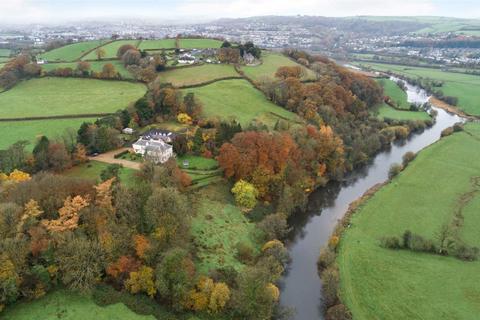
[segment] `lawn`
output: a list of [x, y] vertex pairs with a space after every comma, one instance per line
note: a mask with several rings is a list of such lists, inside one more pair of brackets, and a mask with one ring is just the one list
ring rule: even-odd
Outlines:
[[[133, 75], [125, 68], [124, 64], [120, 61], [89, 61], [92, 71], [101, 72], [105, 64], [109, 63], [113, 64], [115, 68], [121, 75], [125, 79], [133, 79]], [[70, 68], [74, 70], [77, 68], [77, 62], [71, 62], [67, 63], [50, 63], [42, 65], [42, 70], [49, 71], [60, 68]]]
[[[63, 174], [67, 176], [80, 178], [94, 180], [100, 182], [100, 173], [110, 165], [102, 162], [94, 161], [89, 162], [72, 168], [63, 173]], [[135, 175], [138, 171], [131, 169], [127, 168], [123, 168], [120, 170], [119, 177], [121, 182], [128, 186], [132, 185], [135, 181]]]
[[142, 40], [139, 47], [140, 50], [146, 50], [165, 49], [170, 49], [175, 48], [175, 39], [162, 39], [160, 40]]
[[[104, 58], [108, 59], [117, 57], [117, 52], [120, 47], [126, 44], [130, 44], [136, 47], [139, 42], [139, 40], [119, 40], [103, 45], [102, 47], [105, 51], [105, 56]], [[97, 56], [94, 50], [84, 57], [83, 56], [82, 60], [96, 60]]]
[[180, 48], [187, 49], [197, 49], [216, 48], [220, 48], [223, 43], [222, 41], [211, 39], [180, 39], [179, 43], [180, 47]]
[[7, 320], [29, 320], [33, 319], [50, 320], [55, 320], [59, 319], [68, 320], [84, 320], [88, 319], [105, 320], [115, 319], [118, 320], [145, 320], [149, 319], [154, 320], [155, 316], [145, 316], [137, 314], [132, 311], [126, 306], [120, 303], [103, 307], [97, 306], [90, 297], [62, 290], [57, 290], [38, 300], [27, 302], [19, 303], [8, 308], [1, 314], [1, 318]]
[[121, 81], [109, 81], [88, 79], [68, 78], [49, 78], [47, 77], [23, 81], [10, 90], [0, 93], [0, 118], [16, 118], [42, 116], [69, 115], [84, 114], [93, 114], [114, 112], [120, 109], [127, 107], [129, 103], [135, 101], [144, 95], [146, 88], [143, 84], [137, 84]]
[[381, 85], [384, 90], [384, 95], [390, 97], [391, 100], [395, 103], [398, 108], [403, 109], [409, 110], [410, 108], [410, 104], [408, 101], [407, 93], [397, 85], [397, 83], [389, 79], [381, 79], [376, 81]]
[[397, 110], [393, 108], [385, 103], [384, 103], [379, 106], [377, 111], [373, 113], [382, 119], [387, 118], [397, 120], [427, 120], [431, 118], [427, 112], [423, 111], [405, 111]]
[[[441, 226], [452, 221], [454, 210], [458, 208], [460, 196], [477, 188], [472, 185], [471, 177], [480, 177], [480, 162], [467, 159], [478, 159], [480, 155], [480, 124], [471, 124], [466, 126], [466, 130], [472, 135], [462, 132], [443, 139], [421, 152], [405, 171], [380, 190], [355, 213], [347, 230], [341, 240], [338, 261], [341, 279], [341, 295], [343, 300], [352, 311], [354, 319], [446, 319], [478, 319], [480, 307], [480, 284], [478, 276], [480, 262], [466, 262], [455, 258], [401, 250], [383, 249], [379, 244], [379, 239], [384, 236], [399, 236], [407, 229], [435, 242]], [[480, 241], [479, 227], [480, 195], [477, 191], [474, 199], [466, 204], [464, 211], [465, 221], [461, 235], [469, 245], [478, 245]]]
[[199, 66], [174, 69], [159, 73], [160, 80], [166, 83], [170, 83], [175, 86], [180, 87], [190, 85], [194, 85], [225, 77], [240, 77], [232, 65], [218, 64], [206, 64]]
[[[263, 51], [262, 54], [262, 64], [255, 66], [248, 66], [242, 67], [242, 71], [244, 71], [246, 76], [256, 81], [258, 81], [266, 77], [275, 77], [275, 74], [278, 69], [283, 66], [301, 66], [301, 65], [291, 60], [287, 57], [281, 54]], [[303, 80], [309, 80], [316, 79], [315, 73], [313, 71], [302, 66], [305, 71], [305, 75]]]
[[233, 204], [233, 198], [228, 189], [228, 184], [223, 183], [221, 184], [212, 184], [198, 191], [195, 197], [196, 201], [195, 205], [198, 209], [197, 214], [193, 219], [192, 224], [192, 232], [195, 245], [197, 248], [197, 268], [202, 273], [207, 273], [211, 270], [224, 267], [232, 267], [239, 271], [245, 266], [236, 258], [237, 248], [236, 250], [237, 243], [241, 242], [246, 244], [254, 250], [259, 250], [254, 241], [255, 237], [255, 224], [250, 222], [240, 210]]
[[46, 120], [24, 121], [0, 122], [0, 136], [2, 137], [0, 140], [0, 149], [4, 149], [8, 147], [19, 140], [25, 140], [31, 142], [25, 149], [32, 151], [37, 138], [44, 135], [51, 139], [53, 139], [62, 135], [66, 129], [72, 129], [76, 132], [83, 122], [93, 122], [97, 120], [94, 118], [80, 118], [78, 119], [64, 119]]
[[177, 162], [180, 167], [183, 168], [183, 161], [186, 161], [185, 160], [189, 162], [188, 169], [197, 170], [210, 170], [217, 169], [218, 167], [218, 162], [214, 159], [207, 158], [198, 156], [188, 155], [184, 155], [186, 156], [179, 157], [177, 158]]
[[58, 61], [66, 62], [70, 62], [78, 60], [85, 54], [89, 51], [94, 49], [106, 41], [98, 40], [93, 40], [95, 41], [82, 42], [70, 44], [59, 48], [54, 49], [40, 55], [40, 58], [51, 62]]
[[368, 63], [361, 62], [361, 65], [368, 66], [380, 71], [390, 71], [394, 73], [412, 78], [418, 78], [438, 80], [444, 82], [443, 86], [435, 89], [442, 91], [446, 96], [453, 96], [458, 98], [458, 107], [467, 113], [473, 115], [480, 115], [480, 106], [478, 102], [480, 98], [480, 92], [478, 89], [480, 86], [480, 76], [443, 71], [439, 69], [414, 67], [395, 65]]
[[295, 121], [299, 121], [298, 117], [294, 114], [274, 104], [266, 99], [264, 95], [245, 80], [224, 80], [206, 86], [184, 90], [185, 93], [192, 92], [199, 98], [203, 105], [203, 115], [206, 117], [218, 117], [224, 119], [234, 118], [238, 121], [245, 127], [255, 119], [259, 120], [268, 125], [273, 126], [278, 119], [285, 119]]

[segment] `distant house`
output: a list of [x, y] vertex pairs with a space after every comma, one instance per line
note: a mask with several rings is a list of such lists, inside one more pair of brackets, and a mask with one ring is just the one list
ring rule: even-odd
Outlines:
[[43, 65], [47, 62], [45, 60], [41, 59], [37, 59], [36, 63], [38, 64], [36, 65]]
[[130, 128], [125, 128], [121, 131], [125, 134], [132, 135], [134, 133], [134, 129]]
[[195, 57], [188, 53], [180, 55], [178, 59], [178, 63], [185, 64], [194, 64], [196, 60]]
[[142, 137], [133, 144], [133, 148], [136, 154], [140, 154], [149, 160], [157, 164], [160, 163], [164, 163], [170, 159], [173, 155], [173, 147], [162, 140], [147, 140]]

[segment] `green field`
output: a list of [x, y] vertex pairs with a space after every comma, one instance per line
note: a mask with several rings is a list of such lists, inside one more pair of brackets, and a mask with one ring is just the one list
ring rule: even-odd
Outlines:
[[197, 49], [216, 48], [220, 48], [223, 43], [222, 41], [211, 39], [181, 39], [180, 38], [179, 43], [180, 48], [187, 49]]
[[341, 240], [338, 261], [341, 278], [341, 298], [352, 311], [354, 319], [430, 319], [434, 320], [467, 319], [478, 319], [480, 308], [480, 284], [478, 276], [480, 261], [466, 262], [455, 258], [403, 250], [383, 249], [379, 244], [379, 238], [386, 236], [400, 236], [406, 230], [438, 242], [438, 232], [443, 224], [452, 222], [454, 212], [461, 205], [465, 206], [462, 212], [465, 218], [464, 227], [459, 234], [468, 245], [480, 245], [480, 217], [480, 192], [476, 193], [472, 201], [466, 203], [461, 196], [478, 189], [470, 179], [480, 176], [480, 162], [472, 160], [480, 158], [480, 124], [469, 124], [464, 131], [443, 139], [421, 152], [411, 164], [390, 183], [382, 188], [354, 214], [350, 225]]
[[[286, 66], [301, 66], [301, 65], [291, 60], [287, 57], [283, 55], [278, 53], [274, 53], [263, 51], [262, 54], [262, 64], [255, 66], [248, 66], [242, 67], [242, 71], [244, 71], [246, 76], [256, 81], [262, 80], [263, 78], [268, 77], [274, 78], [275, 74], [279, 67]], [[305, 75], [302, 80], [311, 80], [316, 79], [315, 73], [313, 71], [302, 66], [305, 71]]]
[[389, 96], [391, 100], [395, 103], [398, 108], [403, 109], [409, 110], [410, 108], [410, 104], [407, 100], [407, 93], [398, 86], [394, 81], [387, 79], [381, 79], [376, 81], [381, 85], [384, 90], [384, 94], [385, 96]]
[[51, 139], [53, 139], [62, 135], [66, 129], [72, 129], [76, 132], [83, 122], [93, 122], [97, 120], [94, 118], [86, 118], [82, 119], [67, 119], [24, 121], [0, 122], [0, 149], [4, 149], [16, 142], [20, 140], [25, 140], [31, 143], [25, 148], [31, 151], [33, 148], [37, 138], [44, 135]]
[[94, 49], [106, 41], [98, 40], [93, 40], [95, 41], [82, 42], [71, 44], [58, 48], [52, 50], [47, 52], [40, 55], [40, 58], [52, 62], [56, 61], [69, 62], [78, 60], [85, 54], [89, 51]]
[[8, 62], [11, 58], [5, 57], [0, 57], [0, 63], [4, 63]]
[[[125, 68], [124, 64], [120, 61], [89, 61], [92, 71], [101, 72], [105, 64], [110, 63], [114, 65], [116, 70], [121, 74], [122, 78], [127, 79], [132, 79], [133, 75]], [[49, 63], [42, 65], [42, 69], [46, 71], [50, 71], [59, 68], [72, 68], [74, 71], [77, 67], [77, 62], [71, 62], [69, 63]]]
[[298, 121], [298, 117], [294, 114], [268, 101], [262, 93], [254, 88], [245, 80], [224, 80], [202, 87], [184, 90], [185, 93], [192, 92], [199, 98], [203, 105], [203, 115], [206, 117], [218, 117], [224, 119], [228, 119], [233, 118], [237, 120], [245, 127], [254, 119], [259, 120], [268, 125], [273, 126], [279, 118]]
[[[109, 59], [118, 57], [117, 56], [117, 52], [120, 47], [126, 44], [130, 44], [136, 47], [139, 42], [139, 40], [119, 40], [103, 45], [102, 47], [105, 51], [105, 55], [104, 59]], [[83, 56], [82, 60], [97, 60], [97, 56], [94, 50], [84, 57]]]
[[11, 50], [9, 49], [0, 49], [0, 57], [9, 57], [11, 53]]
[[376, 115], [380, 118], [384, 119], [385, 118], [397, 120], [426, 120], [431, 119], [427, 112], [423, 111], [405, 111], [397, 110], [393, 108], [385, 103], [382, 103], [374, 113]]
[[143, 84], [136, 84], [120, 81], [108, 81], [88, 79], [66, 78], [49, 78], [47, 77], [23, 81], [10, 90], [0, 93], [0, 118], [17, 118], [41, 116], [69, 115], [82, 114], [93, 114], [113, 112], [127, 107], [129, 103], [135, 101], [144, 95], [146, 89]]
[[469, 114], [476, 115], [480, 115], [480, 106], [478, 101], [480, 100], [480, 92], [478, 89], [480, 86], [480, 76], [449, 72], [445, 72], [439, 69], [414, 67], [395, 65], [368, 63], [361, 62], [360, 65], [368, 66], [380, 71], [390, 71], [394, 73], [412, 78], [419, 78], [443, 81], [444, 83], [442, 87], [436, 89], [443, 91], [444, 95], [458, 97], [458, 107]]
[[142, 40], [139, 47], [140, 50], [146, 50], [165, 49], [170, 49], [175, 48], [175, 39], [162, 39], [160, 40]]
[[[94, 161], [87, 162], [88, 163], [73, 167], [73, 168], [63, 173], [63, 174], [67, 176], [80, 178], [94, 180], [100, 182], [100, 173], [110, 165], [102, 162]], [[128, 168], [121, 168], [119, 176], [121, 182], [128, 186], [134, 183], [135, 175], [138, 171]]]
[[90, 297], [62, 290], [58, 290], [38, 300], [16, 304], [8, 308], [1, 314], [1, 318], [7, 320], [30, 320], [34, 319], [43, 320], [56, 320], [60, 319], [67, 320], [85, 320], [89, 319], [106, 320], [114, 319], [121, 320], [145, 320], [149, 319], [154, 320], [155, 316], [145, 316], [137, 314], [132, 311], [126, 306], [120, 303], [103, 307], [96, 305]]
[[197, 215], [193, 218], [192, 225], [192, 232], [197, 251], [198, 258], [197, 267], [201, 273], [207, 273], [211, 270], [229, 266], [239, 270], [244, 266], [236, 257], [236, 246], [238, 242], [243, 242], [251, 246], [254, 250], [258, 250], [254, 240], [255, 224], [251, 223], [239, 209], [235, 206], [233, 198], [226, 184], [212, 184], [198, 191], [195, 197], [196, 201], [195, 206], [198, 206]]
[[221, 78], [228, 77], [240, 77], [232, 65], [216, 64], [206, 64], [196, 67], [192, 67], [180, 68], [166, 71], [159, 74], [159, 78], [162, 82], [169, 83], [178, 87], [189, 85], [194, 85]]

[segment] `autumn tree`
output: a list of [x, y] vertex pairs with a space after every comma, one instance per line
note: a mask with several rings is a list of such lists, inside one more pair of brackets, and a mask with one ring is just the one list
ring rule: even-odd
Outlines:
[[109, 63], [106, 63], [103, 67], [101, 75], [103, 78], [110, 79], [117, 77], [117, 72], [113, 64]]
[[123, 56], [127, 51], [132, 50], [136, 50], [138, 49], [134, 46], [130, 44], [123, 44], [117, 51], [117, 58], [122, 59]]
[[95, 52], [97, 59], [98, 60], [100, 61], [101, 60], [106, 56], [106, 54], [105, 50], [101, 47], [100, 47], [96, 49]]
[[247, 210], [250, 210], [254, 208], [257, 202], [258, 191], [255, 186], [243, 180], [238, 180], [235, 184], [231, 191], [234, 194], [236, 203]]
[[304, 75], [305, 71], [303, 70], [305, 69], [300, 66], [285, 66], [278, 68], [278, 69], [275, 74], [275, 77], [282, 79], [286, 79], [291, 77], [294, 78], [301, 79]]
[[91, 67], [90, 63], [86, 61], [81, 61], [77, 63], [77, 65], [76, 69], [81, 73], [84, 75], [88, 75], [89, 70], [90, 72]]
[[79, 219], [79, 213], [81, 210], [89, 205], [88, 201], [80, 196], [72, 197], [70, 196], [65, 199], [63, 207], [58, 210], [59, 215], [59, 219], [49, 220], [42, 220], [42, 224], [51, 232], [64, 232], [68, 230], [73, 230], [77, 228]]
[[141, 56], [140, 52], [136, 49], [130, 49], [124, 53], [121, 58], [121, 59], [125, 66], [134, 65], [135, 65], [139, 64], [141, 57]]
[[158, 289], [155, 288], [154, 275], [154, 271], [151, 267], [143, 266], [137, 271], [130, 272], [129, 279], [125, 281], [125, 286], [131, 293], [135, 294], [141, 292], [145, 292], [148, 296], [153, 297]]
[[84, 163], [88, 161], [87, 151], [84, 145], [80, 143], [77, 143], [73, 152], [72, 157], [74, 164], [76, 164], [76, 165]]

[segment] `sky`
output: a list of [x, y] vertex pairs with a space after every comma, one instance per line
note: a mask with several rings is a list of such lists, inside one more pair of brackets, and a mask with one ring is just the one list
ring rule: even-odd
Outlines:
[[6, 23], [25, 23], [40, 22], [57, 23], [70, 22], [91, 19], [102, 19], [133, 18], [154, 20], [158, 22], [170, 23], [174, 21], [180, 23], [192, 23], [228, 17], [244, 17], [268, 15], [295, 15], [344, 16], [369, 15], [404, 16], [420, 15], [460, 17], [469, 18], [480, 18], [480, 0], [175, 0], [171, 1], [159, 0], [0, 0], [0, 21]]

